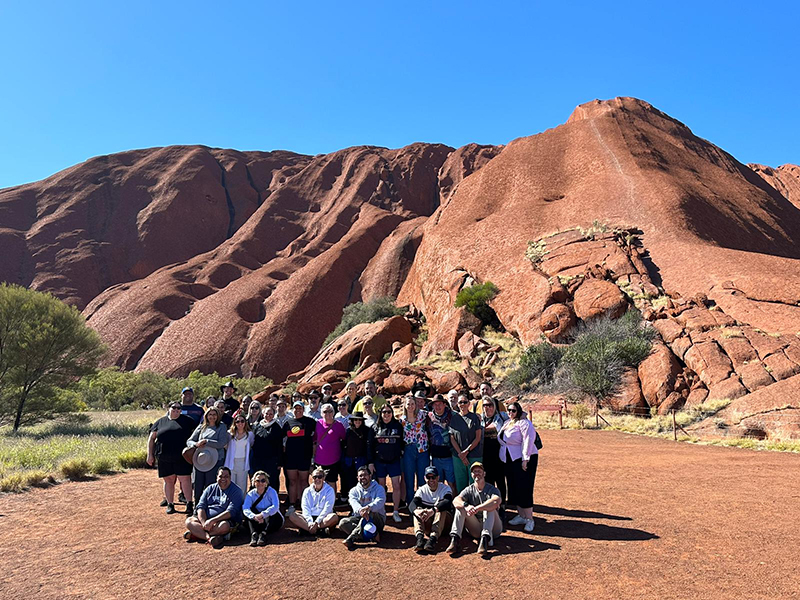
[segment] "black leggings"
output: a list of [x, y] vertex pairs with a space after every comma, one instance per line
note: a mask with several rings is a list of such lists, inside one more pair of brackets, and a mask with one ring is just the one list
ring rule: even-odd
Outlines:
[[497, 487], [500, 493], [502, 504], [505, 504], [507, 498], [506, 475], [506, 466], [500, 458], [500, 445], [495, 438], [494, 440], [486, 439], [484, 446], [484, 452], [483, 461], [485, 469], [485, 477], [486, 481]]
[[527, 466], [527, 470], [522, 470], [522, 459], [511, 461], [507, 456], [506, 469], [508, 484], [508, 500], [509, 504], [515, 505], [519, 508], [527, 509], [533, 507], [533, 492], [538, 462], [538, 453], [531, 456]]
[[279, 513], [276, 513], [272, 515], [262, 523], [256, 521], [248, 518], [246, 520], [250, 530], [251, 535], [264, 532], [270, 534], [279, 530], [283, 524], [283, 519]]

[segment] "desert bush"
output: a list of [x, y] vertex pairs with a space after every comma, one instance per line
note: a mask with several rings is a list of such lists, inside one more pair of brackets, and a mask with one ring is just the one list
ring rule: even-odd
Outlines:
[[570, 416], [577, 422], [579, 428], [584, 428], [586, 420], [592, 414], [592, 410], [585, 403], [580, 403], [573, 405], [569, 412]]
[[491, 281], [487, 281], [481, 284], [477, 284], [464, 288], [458, 292], [455, 302], [455, 307], [464, 307], [471, 313], [480, 319], [484, 325], [496, 324], [497, 320], [497, 316], [493, 309], [489, 306], [489, 302], [496, 296], [499, 290]]
[[75, 481], [76, 480], [84, 479], [91, 472], [91, 463], [86, 459], [74, 459], [61, 463], [60, 470], [64, 478]]
[[513, 385], [521, 386], [527, 383], [535, 387], [552, 383], [554, 376], [562, 358], [563, 350], [547, 342], [542, 342], [527, 347], [522, 353], [519, 359], [519, 367], [509, 375], [509, 379]]
[[109, 474], [115, 472], [115, 462], [111, 458], [105, 457], [100, 457], [95, 459], [91, 462], [89, 472], [93, 474]]
[[117, 457], [118, 462], [121, 468], [125, 469], [140, 468], [145, 468], [147, 465], [146, 461], [147, 455], [145, 449], [140, 451], [134, 451], [121, 454]]
[[323, 347], [354, 327], [359, 324], [375, 322], [390, 317], [403, 314], [405, 309], [396, 307], [394, 298], [387, 296], [371, 300], [365, 303], [359, 302], [345, 306], [341, 322], [336, 327], [326, 338], [323, 344]]

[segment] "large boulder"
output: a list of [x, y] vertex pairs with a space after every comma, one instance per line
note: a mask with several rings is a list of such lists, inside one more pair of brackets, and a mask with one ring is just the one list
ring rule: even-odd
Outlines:
[[552, 342], [561, 342], [576, 323], [576, 319], [575, 314], [569, 306], [564, 304], [552, 304], [543, 311], [540, 320], [540, 327], [547, 339]]
[[574, 293], [574, 308], [576, 316], [584, 321], [602, 316], [607, 316], [611, 318], [617, 318], [626, 312], [628, 305], [626, 300], [619, 287], [609, 281], [597, 279], [586, 279]]
[[476, 334], [480, 331], [482, 324], [480, 320], [472, 314], [464, 307], [458, 307], [452, 314], [425, 343], [420, 353], [420, 359], [423, 360], [433, 355], [442, 353], [448, 350], [458, 351], [458, 341], [467, 331]]
[[681, 367], [673, 353], [661, 342], [655, 342], [650, 354], [638, 367], [638, 375], [643, 396], [649, 406], [657, 407], [674, 391], [677, 378], [681, 371]]
[[645, 416], [649, 414], [649, 407], [642, 393], [636, 368], [625, 368], [622, 374], [620, 385], [616, 393], [609, 397], [605, 402], [613, 411]]

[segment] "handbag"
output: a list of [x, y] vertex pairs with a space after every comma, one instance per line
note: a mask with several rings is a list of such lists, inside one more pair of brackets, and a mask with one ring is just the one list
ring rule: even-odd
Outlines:
[[543, 446], [543, 443], [538, 431], [536, 431], [536, 437], [534, 441], [534, 443], [535, 447], [539, 450], [541, 450]]
[[193, 457], [196, 451], [196, 447], [185, 447], [181, 453], [183, 457], [188, 463], [193, 464]]

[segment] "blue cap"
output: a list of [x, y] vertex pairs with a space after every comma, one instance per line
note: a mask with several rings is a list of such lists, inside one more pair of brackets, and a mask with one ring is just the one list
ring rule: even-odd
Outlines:
[[182, 394], [188, 391], [193, 393], [193, 388], [191, 387], [185, 387], [181, 390], [181, 394]]
[[435, 475], [437, 478], [439, 475], [438, 469], [434, 466], [429, 466], [425, 469], [424, 474], [426, 476], [431, 475]]

